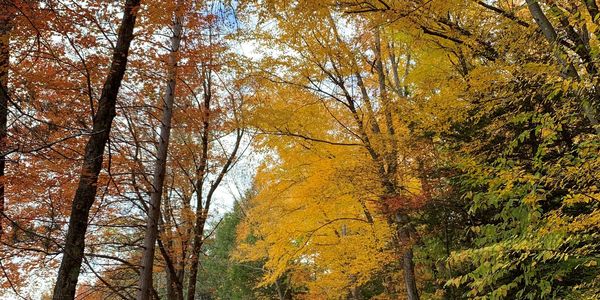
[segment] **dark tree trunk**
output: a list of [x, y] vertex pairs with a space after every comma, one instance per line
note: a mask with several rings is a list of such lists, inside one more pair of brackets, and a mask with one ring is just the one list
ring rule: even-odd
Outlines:
[[237, 131], [236, 142], [233, 149], [215, 181], [211, 185], [210, 189], [207, 196], [205, 205], [201, 213], [197, 218], [196, 222], [194, 239], [192, 253], [192, 258], [190, 264], [190, 275], [188, 285], [188, 300], [193, 300], [195, 295], [196, 282], [199, 265], [199, 257], [204, 240], [204, 230], [210, 207], [211, 201], [215, 191], [218, 187], [226, 174], [230, 169], [234, 161], [240, 146], [243, 133], [239, 128]]
[[188, 291], [187, 300], [195, 300], [196, 282], [198, 272], [199, 262], [199, 257], [204, 239], [203, 241], [203, 236], [206, 219], [208, 216], [208, 212], [205, 208], [201, 213], [200, 219], [196, 222], [194, 233], [195, 232], [192, 251], [191, 263], [190, 271], [190, 275], [188, 283]]
[[[230, 169], [235, 160], [241, 141], [243, 132], [240, 128], [236, 129], [236, 142], [232, 150], [214, 182], [210, 186], [204, 205], [202, 207], [202, 184], [205, 174], [205, 169], [208, 163], [208, 156], [209, 120], [209, 116], [211, 95], [210, 92], [205, 95], [204, 107], [206, 115], [203, 127], [203, 151], [201, 165], [202, 170], [197, 179], [197, 186], [196, 190], [197, 196], [197, 208], [191, 259], [190, 262], [190, 275], [188, 281], [188, 291], [187, 300], [194, 300], [195, 296], [197, 275], [199, 266], [199, 257], [204, 240], [204, 230], [210, 207], [213, 195], [226, 174]], [[210, 90], [210, 80], [207, 85], [209, 92]]]
[[8, 99], [8, 77], [10, 52], [9, 51], [9, 45], [11, 26], [11, 20], [12, 16], [8, 10], [7, 5], [3, 4], [0, 8], [0, 237], [2, 237], [3, 231], [3, 222], [5, 211], [5, 157], [7, 140]]
[[89, 213], [96, 196], [98, 176], [101, 171], [105, 147], [108, 141], [113, 119], [116, 114], [116, 101], [119, 89], [125, 72], [130, 45], [133, 38], [133, 31], [140, 0], [126, 0], [123, 16], [118, 33], [117, 43], [113, 53], [110, 69], [103, 87], [96, 114], [93, 118], [93, 131], [86, 145], [83, 164], [80, 173], [79, 183], [73, 200], [68, 229], [63, 252], [63, 256], [53, 294], [53, 300], [59, 300], [74, 299], [85, 247], [85, 236], [88, 223]]
[[[391, 111], [392, 111], [390, 100], [387, 96], [385, 80], [385, 72], [381, 47], [380, 28], [375, 28], [375, 52], [376, 56], [375, 67], [377, 71], [381, 103], [384, 111], [387, 131], [389, 142], [389, 149], [386, 149], [385, 160], [387, 165], [384, 185], [389, 186], [386, 188], [389, 195], [396, 195], [397, 189], [393, 179], [397, 171], [397, 166], [398, 148], [393, 120]], [[411, 227], [408, 221], [408, 216], [405, 214], [398, 214], [395, 221], [398, 228], [397, 234], [400, 244], [400, 249], [402, 252], [403, 268], [408, 300], [418, 300], [419, 298], [414, 270], [413, 254], [410, 235]]]
[[[195, 297], [196, 281], [198, 270], [199, 256], [203, 241], [203, 235], [206, 218], [205, 213], [209, 207], [210, 203], [202, 204], [203, 183], [208, 161], [208, 144], [210, 125], [209, 121], [210, 115], [210, 100], [211, 96], [210, 92], [205, 91], [204, 100], [204, 116], [202, 136], [202, 151], [200, 163], [197, 173], [195, 192], [196, 194], [196, 217], [194, 229], [194, 236], [190, 261], [190, 273], [187, 290], [188, 290], [187, 300], [193, 300]], [[205, 90], [210, 90], [210, 83], [206, 85]]]

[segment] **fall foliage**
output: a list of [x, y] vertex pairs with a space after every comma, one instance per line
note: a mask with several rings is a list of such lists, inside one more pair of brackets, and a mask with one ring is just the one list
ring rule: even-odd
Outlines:
[[0, 0], [0, 299], [282, 299], [597, 299], [600, 291], [600, 13], [596, 0], [326, 0], [140, 1]]

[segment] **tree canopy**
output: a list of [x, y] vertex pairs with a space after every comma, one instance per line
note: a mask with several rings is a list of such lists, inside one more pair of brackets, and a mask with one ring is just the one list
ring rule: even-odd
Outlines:
[[600, 14], [596, 0], [336, 0], [138, 1], [0, 0], [0, 299], [281, 299], [596, 299], [600, 293]]

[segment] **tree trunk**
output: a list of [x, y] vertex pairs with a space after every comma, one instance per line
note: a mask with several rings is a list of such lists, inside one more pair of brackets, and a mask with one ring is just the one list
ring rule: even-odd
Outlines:
[[199, 264], [199, 256], [203, 242], [203, 237], [204, 229], [208, 215], [211, 202], [214, 193], [220, 184], [226, 174], [230, 169], [234, 161], [240, 146], [243, 133], [243, 130], [237, 129], [236, 143], [228, 158], [214, 182], [211, 185], [207, 196], [205, 205], [200, 215], [197, 215], [196, 225], [193, 246], [189, 280], [188, 285], [188, 300], [194, 300], [196, 283]]
[[[185, 248], [182, 252], [178, 262], [176, 262], [177, 255], [170, 256], [169, 250], [173, 249], [174, 240], [172, 233], [165, 230], [167, 228], [171, 228], [170, 222], [171, 218], [167, 217], [172, 215], [172, 210], [168, 201], [165, 201], [165, 209], [161, 211], [161, 215], [159, 219], [159, 232], [157, 238], [157, 243], [166, 265], [165, 270], [167, 285], [166, 287], [167, 291], [167, 300], [183, 300], [183, 290], [182, 279], [184, 275], [183, 271], [185, 267], [184, 262], [186, 253]], [[164, 233], [165, 239], [167, 239], [166, 244], [163, 240], [161, 233]]]
[[[204, 229], [208, 215], [212, 198], [216, 190], [226, 174], [230, 169], [234, 161], [240, 146], [243, 132], [239, 127], [236, 131], [236, 142], [232, 150], [214, 182], [211, 185], [207, 195], [205, 204], [202, 210], [197, 212], [195, 230], [190, 268], [190, 275], [188, 283], [188, 300], [193, 300], [195, 296], [196, 283], [199, 264], [199, 257], [202, 245], [203, 245], [203, 237]], [[205, 125], [206, 134], [204, 136], [206, 142], [208, 139], [208, 122]], [[203, 144], [204, 150], [208, 150], [208, 143]], [[201, 207], [201, 198], [198, 198], [198, 207]], [[208, 161], [205, 155], [205, 163]], [[206, 104], [205, 104], [207, 109], [210, 107]], [[201, 176], [198, 180], [202, 180]], [[202, 197], [200, 193], [198, 197]]]
[[407, 290], [407, 295], [409, 300], [418, 300], [419, 298], [418, 290], [416, 284], [416, 280], [414, 271], [413, 252], [411, 246], [404, 251], [403, 258], [403, 266], [405, 282]]
[[414, 269], [415, 267], [413, 259], [413, 252], [411, 242], [411, 236], [412, 229], [408, 223], [408, 216], [398, 213], [396, 216], [396, 221], [398, 228], [397, 232], [402, 253], [403, 267], [403, 272], [408, 300], [418, 300], [419, 296], [416, 282], [416, 278]]
[[97, 190], [97, 180], [102, 167], [104, 150], [108, 141], [113, 119], [116, 114], [116, 101], [118, 93], [126, 68], [128, 54], [133, 35], [137, 11], [141, 0], [126, 0], [123, 16], [118, 33], [117, 43], [113, 53], [111, 65], [99, 99], [97, 111], [93, 118], [93, 131], [86, 145], [83, 164], [80, 173], [79, 183], [73, 200], [68, 229], [63, 252], [63, 256], [53, 294], [53, 300], [74, 299], [75, 295], [77, 282], [82, 262], [85, 244], [85, 235], [87, 228], [90, 209], [94, 202]]
[[[392, 115], [392, 110], [390, 100], [387, 96], [386, 89], [385, 71], [383, 63], [383, 53], [381, 47], [381, 39], [379, 26], [375, 30], [375, 53], [376, 57], [375, 66], [378, 76], [378, 81], [382, 107], [384, 111], [389, 143], [384, 160], [387, 166], [384, 177], [384, 184], [389, 195], [397, 195], [397, 186], [393, 179], [397, 171], [398, 147], [396, 139]], [[413, 255], [410, 234], [412, 230], [411, 226], [408, 221], [408, 215], [399, 213], [393, 221], [398, 228], [397, 234], [399, 241], [399, 248], [402, 253], [403, 269], [407, 294], [409, 300], [418, 300], [419, 298], [414, 269]]]
[[190, 261], [190, 273], [188, 281], [187, 294], [187, 300], [194, 300], [199, 258], [199, 253], [201, 249], [205, 222], [204, 216], [210, 204], [208, 201], [203, 207], [202, 201], [203, 187], [203, 183], [208, 163], [208, 153], [210, 130], [210, 107], [212, 96], [212, 87], [210, 70], [206, 71], [205, 67], [203, 67], [203, 75], [204, 80], [203, 85], [204, 92], [203, 111], [203, 124], [201, 137], [202, 145], [202, 151], [199, 165], [196, 171], [195, 194], [196, 192], [196, 216], [194, 228], [194, 235]]
[[160, 207], [163, 190], [170, 135], [173, 104], [175, 95], [177, 71], [177, 54], [180, 45], [182, 30], [182, 22], [181, 17], [176, 10], [175, 20], [173, 26], [173, 36], [171, 39], [171, 51], [169, 55], [167, 84], [166, 93], [163, 100], [163, 108], [157, 157], [154, 167], [153, 188], [151, 195], [150, 204], [148, 208], [148, 215], [147, 226], [144, 241], [144, 250], [141, 264], [142, 266], [139, 283], [138, 300], [145, 300], [150, 299], [152, 284], [152, 278], [155, 247], [158, 233], [158, 223], [160, 216]]
[[[578, 80], [580, 79], [579, 75], [573, 64], [569, 62], [563, 57], [564, 53], [560, 49], [558, 43], [559, 41], [557, 32], [544, 13], [537, 0], [526, 0], [530, 12], [539, 28], [540, 28], [546, 39], [553, 47], [557, 47], [557, 51], [555, 52], [555, 56], [563, 68], [564, 75], [569, 78], [572, 78]], [[598, 118], [598, 114], [595, 108], [588, 100], [584, 98], [581, 103], [583, 112], [592, 126], [595, 128], [597, 134], [600, 134], [600, 130]]]
[[190, 274], [188, 284], [188, 291], [187, 300], [194, 300], [195, 298], [196, 283], [199, 264], [199, 257], [203, 242], [203, 234], [207, 216], [208, 214], [208, 210], [204, 208], [200, 214], [199, 220], [196, 222], [194, 239], [193, 242], [192, 255], [190, 263]]
[[8, 10], [7, 4], [0, 7], [0, 239], [3, 234], [3, 221], [5, 213], [5, 166], [6, 162], [4, 153], [6, 152], [7, 136], [8, 104], [8, 74], [10, 61], [9, 40], [10, 42], [11, 20], [12, 16]]

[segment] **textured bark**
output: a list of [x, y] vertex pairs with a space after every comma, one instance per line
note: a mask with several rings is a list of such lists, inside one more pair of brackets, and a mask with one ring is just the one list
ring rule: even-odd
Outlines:
[[166, 266], [165, 271], [167, 282], [167, 287], [166, 285], [167, 293], [167, 300], [183, 300], [183, 287], [181, 281], [182, 275], [179, 275], [170, 256], [162, 242], [160, 236], [158, 236], [157, 239], [160, 251], [165, 261]]
[[200, 212], [200, 216], [197, 221], [195, 227], [195, 231], [193, 243], [192, 254], [190, 264], [190, 275], [188, 281], [188, 291], [187, 300], [194, 300], [195, 298], [196, 283], [198, 271], [199, 263], [199, 257], [203, 242], [203, 234], [206, 220], [208, 213], [208, 209], [204, 209]]
[[375, 68], [377, 72], [381, 104], [383, 109], [389, 142], [388, 149], [387, 148], [385, 157], [387, 168], [387, 173], [391, 174], [395, 174], [397, 169], [397, 155], [398, 149], [395, 133], [395, 127], [393, 123], [392, 110], [392, 104], [390, 99], [387, 94], [386, 78], [386, 74], [383, 62], [383, 57], [381, 43], [380, 28], [376, 26], [374, 35], [375, 37]]
[[408, 300], [418, 300], [419, 296], [414, 269], [415, 267], [413, 259], [413, 252], [411, 242], [412, 238], [410, 234], [414, 231], [408, 223], [408, 216], [400, 213], [396, 215], [396, 223], [398, 227], [397, 232], [402, 253], [402, 258], [403, 272], [405, 283]]
[[139, 289], [137, 299], [142, 300], [150, 299], [153, 279], [152, 278], [155, 247], [158, 234], [158, 224], [160, 216], [160, 207], [163, 190], [170, 135], [173, 105], [175, 96], [176, 81], [177, 75], [177, 59], [181, 39], [182, 29], [182, 18], [176, 13], [171, 40], [171, 46], [168, 64], [168, 71], [166, 92], [164, 97], [157, 157], [154, 167], [152, 190], [148, 209], [147, 226], [145, 234], [143, 255], [141, 264], [142, 268], [139, 281]]
[[[556, 46], [559, 41], [557, 33], [554, 27], [543, 12], [537, 0], [526, 0], [529, 10], [535, 21], [538, 26], [547, 40], [549, 41], [551, 45]], [[556, 57], [565, 70], [567, 76], [572, 77], [578, 77], [577, 72], [574, 67], [565, 60], [560, 53], [557, 53]]]
[[[544, 13], [537, 0], [526, 0], [530, 12], [539, 28], [540, 28], [546, 39], [552, 46], [558, 47], [559, 42], [556, 30]], [[590, 123], [595, 129], [598, 134], [600, 134], [600, 129], [598, 119], [598, 113], [592, 104], [586, 99], [582, 99], [582, 107], [583, 113]], [[580, 80], [580, 76], [574, 66], [565, 59], [561, 49], [557, 48], [555, 55], [556, 58], [563, 68], [564, 76], [572, 79]], [[582, 59], [586, 59], [583, 56]]]
[[[8, 77], [10, 52], [9, 51], [9, 44], [11, 27], [11, 20], [12, 16], [5, 5], [1, 5], [0, 8], [0, 153], [1, 153], [6, 153], [7, 135], [8, 103]], [[0, 154], [0, 239], [3, 234], [3, 221], [5, 213], [5, 154]]]
[[414, 265], [412, 248], [409, 248], [403, 252], [403, 266], [405, 283], [407, 288], [407, 295], [409, 300], [418, 300], [419, 298], [418, 290], [416, 284], [416, 279], [414, 271], [415, 265]]
[[136, 15], [141, 0], [126, 0], [123, 16], [118, 33], [117, 43], [113, 53], [111, 65], [99, 99], [97, 111], [93, 118], [93, 131], [86, 144], [82, 167], [80, 173], [79, 183], [73, 200], [68, 229], [63, 252], [63, 256], [53, 294], [53, 300], [59, 300], [74, 299], [85, 247], [85, 234], [87, 230], [89, 213], [96, 196], [98, 176], [102, 167], [104, 151], [109, 138], [112, 122], [116, 114], [116, 101], [119, 89], [125, 72], [130, 45], [133, 38], [133, 30], [135, 25]]

